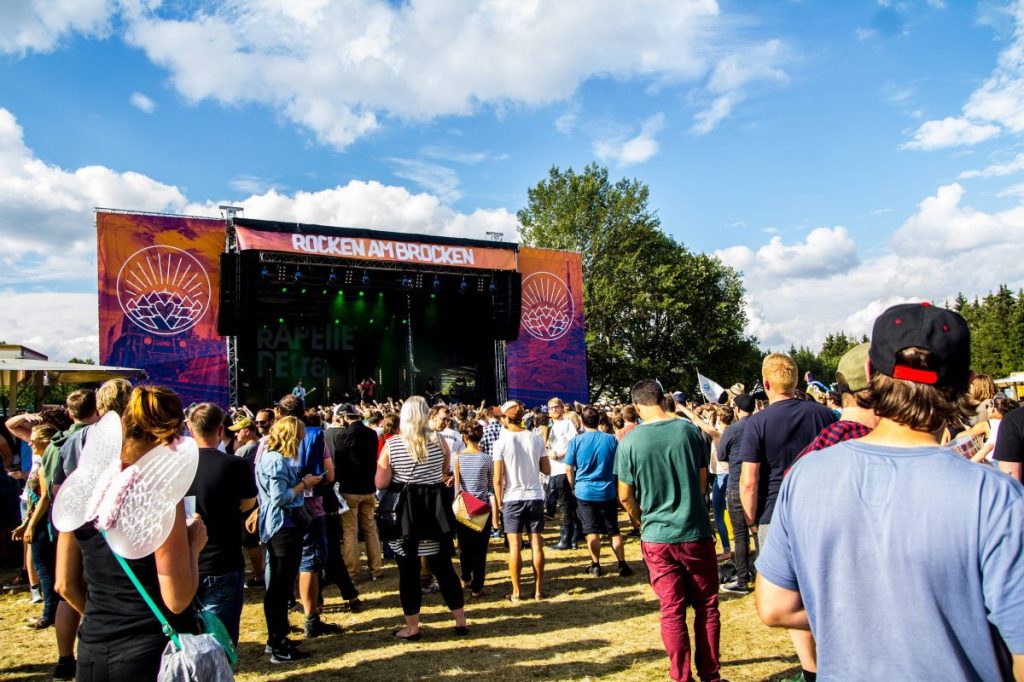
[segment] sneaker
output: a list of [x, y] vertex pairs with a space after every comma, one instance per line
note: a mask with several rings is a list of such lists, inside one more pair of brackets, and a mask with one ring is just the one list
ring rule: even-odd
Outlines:
[[336, 624], [323, 622], [318, 618], [314, 619], [307, 619], [304, 624], [304, 638], [313, 638], [322, 635], [335, 634], [341, 631], [341, 627]]
[[257, 588], [261, 589], [265, 587], [263, 578], [251, 577], [245, 581], [245, 587], [251, 589]]
[[[278, 648], [284, 648], [292, 650], [297, 650], [301, 646], [301, 642], [296, 642], [286, 638], [281, 644]], [[265, 653], [272, 654], [275, 649], [270, 643], [267, 643], [265, 647]]]
[[52, 679], [60, 681], [74, 681], [76, 674], [76, 659], [72, 656], [67, 656], [59, 659], [54, 669]]
[[603, 574], [603, 570], [599, 564], [591, 564], [587, 571], [591, 576], [596, 577], [601, 577]]
[[26, 626], [27, 628], [35, 630], [40, 630], [48, 628], [54, 625], [54, 621], [52, 619], [48, 619], [42, 616], [37, 617], [29, 620]]
[[751, 591], [747, 585], [739, 582], [740, 581], [733, 581], [722, 585], [721, 584], [720, 590], [724, 592], [743, 595], [751, 593]]
[[421, 587], [421, 592], [424, 594], [435, 594], [439, 592], [439, 586], [435, 578], [428, 586]]
[[621, 577], [628, 577], [633, 575], [633, 571], [629, 565], [623, 562], [618, 565], [618, 575]]
[[279, 664], [288, 663], [309, 658], [311, 654], [285, 646], [284, 647], [272, 648], [270, 659], [270, 664]]
[[30, 588], [28, 602], [33, 604], [42, 603], [44, 600], [40, 586], [35, 586]]

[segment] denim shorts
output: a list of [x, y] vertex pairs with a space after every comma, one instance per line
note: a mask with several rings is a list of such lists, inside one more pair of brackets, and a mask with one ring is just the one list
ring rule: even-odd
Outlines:
[[322, 569], [327, 553], [327, 545], [325, 521], [325, 516], [314, 517], [312, 523], [303, 536], [302, 555], [299, 572], [316, 572]]

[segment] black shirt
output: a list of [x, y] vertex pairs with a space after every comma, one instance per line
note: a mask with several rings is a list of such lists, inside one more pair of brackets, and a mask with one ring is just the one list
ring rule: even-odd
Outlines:
[[997, 437], [993, 456], [995, 460], [1010, 463], [1019, 463], [1024, 461], [1024, 406], [1011, 411], [1002, 418]]
[[[73, 533], [82, 554], [84, 580], [87, 586], [86, 609], [78, 634], [80, 640], [89, 643], [102, 643], [125, 637], [162, 633], [162, 626], [132, 583], [102, 536], [91, 524], [85, 524]], [[127, 561], [142, 585], [177, 632], [196, 634], [198, 629], [191, 605], [180, 614], [172, 614], [162, 601], [156, 569], [155, 558], [152, 554], [141, 559]]]
[[338, 483], [339, 491], [344, 494], [360, 495], [373, 494], [376, 490], [374, 479], [376, 471], [376, 463], [378, 448], [378, 437], [375, 431], [359, 421], [343, 428], [333, 427], [325, 430], [325, 440], [334, 460], [335, 472], [335, 479]]
[[724, 461], [728, 463], [728, 475], [727, 490], [738, 490], [739, 486], [742, 463], [737, 455], [740, 449], [746, 424], [749, 417], [744, 417], [737, 421], [728, 425], [724, 430], [721, 436], [718, 447], [717, 454], [719, 461]]
[[201, 516], [207, 529], [208, 541], [199, 558], [199, 572], [202, 577], [222, 575], [245, 568], [241, 544], [243, 516], [240, 506], [241, 500], [256, 498], [257, 492], [252, 471], [242, 458], [226, 454], [214, 448], [200, 448], [198, 470], [187, 495], [196, 496], [196, 512]]

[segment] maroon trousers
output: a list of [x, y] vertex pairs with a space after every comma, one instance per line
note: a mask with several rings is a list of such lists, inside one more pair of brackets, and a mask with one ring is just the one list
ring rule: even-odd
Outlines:
[[696, 642], [696, 666], [699, 677], [706, 682], [719, 679], [719, 656], [720, 618], [718, 604], [719, 583], [714, 538], [699, 541], [670, 544], [642, 542], [641, 548], [649, 573], [651, 585], [660, 602], [661, 624], [661, 635], [670, 660], [670, 678], [675, 681], [692, 681], [690, 661], [690, 644], [686, 621], [686, 604], [693, 606], [695, 616], [694, 627]]

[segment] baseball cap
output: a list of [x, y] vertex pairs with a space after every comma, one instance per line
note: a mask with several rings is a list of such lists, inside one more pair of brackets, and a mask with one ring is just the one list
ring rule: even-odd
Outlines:
[[[870, 344], [869, 355], [872, 370], [897, 379], [941, 387], [950, 387], [960, 391], [966, 391], [970, 369], [970, 333], [965, 319], [958, 313], [923, 302], [897, 305], [885, 310], [875, 321]], [[929, 351], [935, 360], [933, 369], [920, 369], [897, 364], [897, 354], [908, 347], [918, 347]]]
[[735, 406], [744, 412], [751, 413], [755, 410], [755, 400], [750, 394], [741, 394], [732, 399]]
[[838, 366], [838, 372], [842, 375], [843, 381], [839, 386], [839, 391], [854, 393], [868, 388], [867, 363], [871, 343], [865, 342], [851, 348], [841, 357]]
[[516, 409], [516, 410], [520, 409], [520, 404], [516, 401], [512, 400], [508, 400], [500, 406], [500, 412], [505, 415], [511, 410]]
[[337, 406], [334, 411], [334, 417], [349, 416], [362, 416], [362, 414], [353, 403], [345, 403]]
[[228, 428], [229, 431], [236, 432], [244, 429], [253, 427], [253, 421], [248, 417], [243, 417], [237, 420], [230, 426]]
[[672, 395], [674, 401], [681, 404], [686, 402], [686, 394], [682, 391], [675, 391]]

